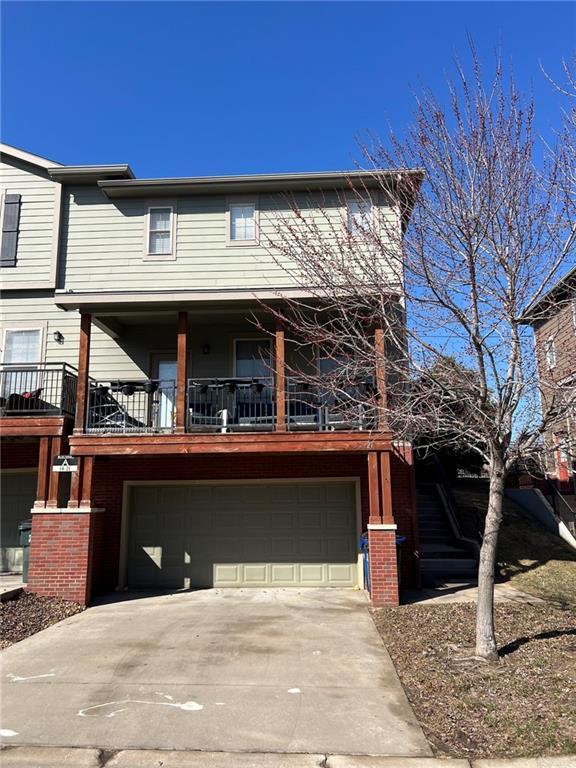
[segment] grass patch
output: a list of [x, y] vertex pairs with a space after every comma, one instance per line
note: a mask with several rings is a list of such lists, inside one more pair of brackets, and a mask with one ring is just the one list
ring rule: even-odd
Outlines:
[[436, 755], [458, 757], [526, 757], [571, 754], [576, 752], [576, 614], [573, 610], [551, 605], [507, 604], [496, 605], [495, 616], [501, 663], [490, 665], [472, 660], [475, 630], [475, 606], [470, 604], [413, 605], [373, 610], [374, 621], [390, 653], [411, 704]]
[[[567, 607], [576, 607], [576, 551], [558, 536], [554, 535], [523, 511], [511, 499], [505, 499], [497, 553], [498, 571], [500, 579], [523, 591], [558, 603]], [[467, 535], [476, 536], [482, 529], [488, 501], [488, 486], [478, 481], [470, 483], [462, 482], [455, 487], [454, 491], [458, 506], [460, 523]]]

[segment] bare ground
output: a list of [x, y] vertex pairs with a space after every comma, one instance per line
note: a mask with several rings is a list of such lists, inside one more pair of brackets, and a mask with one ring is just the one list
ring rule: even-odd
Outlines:
[[391, 655], [413, 708], [436, 755], [459, 757], [511, 757], [544, 756], [576, 753], [576, 611], [551, 605], [520, 605], [505, 603], [496, 606], [495, 614], [501, 662], [493, 665], [473, 660], [475, 604], [412, 605], [373, 610], [374, 621]]
[[0, 604], [0, 648], [5, 648], [72, 615], [80, 612], [85, 609], [77, 603], [56, 598], [39, 596], [32, 593], [23, 592], [16, 598]]

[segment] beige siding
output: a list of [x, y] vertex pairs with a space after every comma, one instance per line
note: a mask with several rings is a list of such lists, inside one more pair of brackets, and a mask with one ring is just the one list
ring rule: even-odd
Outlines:
[[[226, 246], [226, 221], [227, 201], [224, 196], [182, 197], [177, 202], [176, 260], [170, 261], [144, 261], [146, 201], [136, 199], [111, 201], [95, 188], [77, 187], [68, 189], [64, 203], [64, 218], [67, 222], [62, 245], [63, 259], [61, 284], [67, 289], [79, 291], [120, 290], [242, 288], [279, 287], [290, 285], [291, 278], [263, 246]], [[283, 207], [278, 195], [261, 195], [259, 199], [261, 243], [275, 236], [278, 218], [277, 209]], [[329, 236], [331, 227], [340, 233], [344, 225], [343, 209], [334, 195], [327, 205], [327, 220], [317, 214], [319, 229]]]
[[[93, 324], [92, 328], [90, 366], [90, 374], [94, 379], [103, 380], [153, 377], [152, 362], [154, 354], [176, 357], [176, 318], [152, 317], [148, 323], [131, 324], [131, 318], [126, 318], [122, 335], [117, 339], [113, 339]], [[80, 318], [78, 313], [61, 311], [47, 292], [36, 296], [31, 292], [20, 292], [4, 299], [0, 316], [0, 331], [9, 328], [41, 328], [44, 333], [44, 361], [49, 362], [65, 362], [76, 367], [78, 362], [79, 332]], [[189, 375], [199, 378], [227, 377], [234, 375], [234, 339], [262, 337], [248, 321], [205, 323], [191, 318], [189, 338]], [[291, 345], [287, 346], [287, 360], [289, 365], [298, 366], [302, 355]], [[59, 344], [54, 339], [55, 330], [64, 335], [64, 344]], [[209, 354], [202, 353], [204, 345], [209, 345]], [[0, 333], [0, 345], [4, 343], [4, 334]]]
[[[79, 334], [80, 319], [78, 313], [66, 312], [55, 307], [54, 299], [47, 293], [36, 294], [20, 292], [12, 296], [8, 294], [3, 300], [0, 318], [0, 329], [6, 328], [37, 327], [44, 329], [44, 358], [46, 362], [66, 362], [76, 367], [78, 362]], [[94, 326], [92, 336], [91, 363], [91, 374], [97, 377], [143, 376], [144, 372], [116, 342]], [[64, 343], [60, 344], [55, 341], [53, 336], [55, 331], [59, 331], [64, 337]], [[4, 344], [4, 336], [2, 332], [0, 344]]]
[[4, 193], [21, 194], [21, 203], [16, 266], [0, 268], [0, 277], [3, 287], [7, 288], [16, 283], [21, 284], [27, 282], [45, 282], [48, 288], [51, 278], [51, 272], [56, 191], [58, 185], [48, 179], [45, 171], [33, 167], [4, 155], [0, 167], [0, 190]]

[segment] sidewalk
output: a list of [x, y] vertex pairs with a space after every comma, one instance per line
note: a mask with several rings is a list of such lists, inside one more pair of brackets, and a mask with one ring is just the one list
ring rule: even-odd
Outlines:
[[126, 750], [111, 752], [95, 749], [52, 747], [5, 747], [0, 750], [0, 762], [3, 768], [159, 768], [260, 768], [576, 768], [576, 756], [503, 759], [453, 759], [422, 757], [381, 757], [311, 754], [164, 751], [154, 750]]

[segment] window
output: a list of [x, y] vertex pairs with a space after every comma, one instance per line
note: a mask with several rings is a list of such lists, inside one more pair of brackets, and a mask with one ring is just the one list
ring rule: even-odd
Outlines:
[[173, 207], [150, 207], [148, 210], [148, 234], [147, 253], [154, 256], [171, 255], [173, 252], [172, 234], [173, 228]]
[[254, 339], [250, 340], [235, 340], [235, 376], [245, 378], [258, 378], [271, 376], [272, 358], [271, 339]]
[[5, 341], [3, 358], [3, 362], [9, 364], [32, 363], [37, 363], [41, 361], [41, 329], [18, 329], [16, 330], [6, 330], [4, 342]]
[[373, 225], [373, 208], [371, 200], [365, 200], [358, 198], [348, 200], [347, 205], [347, 228], [350, 235], [355, 236], [368, 235], [372, 231]]
[[253, 244], [257, 242], [257, 211], [255, 203], [243, 202], [229, 204], [229, 223], [228, 242], [231, 244]]
[[2, 376], [2, 384], [0, 388], [2, 397], [6, 398], [13, 394], [22, 394], [36, 390], [39, 385], [39, 370], [30, 369], [29, 365], [41, 363], [42, 355], [42, 329], [7, 329], [4, 334], [3, 363], [14, 365], [14, 369], [3, 371]]
[[552, 370], [556, 364], [556, 353], [554, 339], [551, 335], [545, 342], [545, 354], [546, 362], [548, 370]]

